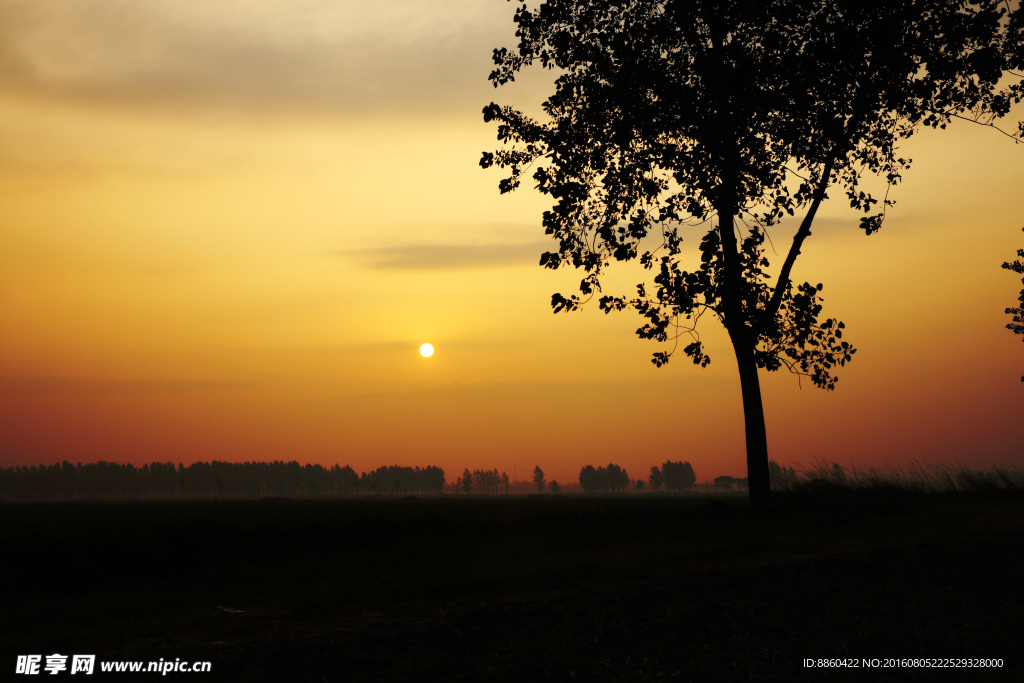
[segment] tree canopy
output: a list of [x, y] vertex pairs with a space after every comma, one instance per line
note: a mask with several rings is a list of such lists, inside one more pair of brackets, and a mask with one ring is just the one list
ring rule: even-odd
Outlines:
[[[851, 360], [855, 350], [843, 337], [843, 322], [822, 316], [821, 284], [793, 282], [793, 268], [822, 201], [842, 192], [867, 235], [877, 231], [893, 201], [889, 193], [911, 161], [899, 155], [899, 143], [923, 127], [943, 128], [955, 117], [993, 126], [1023, 95], [1019, 70], [1024, 60], [1021, 13], [993, 0], [658, 0], [548, 0], [533, 9], [523, 3], [515, 14], [517, 49], [496, 48], [491, 82], [498, 87], [533, 65], [555, 72], [554, 91], [542, 105], [546, 119], [538, 122], [512, 106], [487, 105], [483, 120], [496, 122], [501, 149], [483, 154], [481, 166], [506, 169], [499, 190], [514, 191], [528, 176], [554, 203], [541, 222], [558, 247], [540, 257], [544, 268], [570, 265], [584, 272], [577, 294], [552, 296], [554, 311], [571, 311], [595, 297], [604, 312], [633, 308], [645, 319], [637, 336], [674, 344], [653, 354], [656, 365], [664, 364], [683, 341], [682, 352], [703, 367], [712, 360], [699, 335], [698, 322], [709, 312], [728, 332], [738, 364], [744, 409], [751, 501], [766, 502], [770, 491], [758, 370], [789, 369], [825, 389], [835, 388], [835, 369]], [[633, 294], [604, 293], [601, 278], [612, 262], [635, 260], [651, 273]], [[774, 232], [789, 229], [794, 237], [781, 267], [770, 275], [763, 242]], [[682, 261], [684, 239], [696, 239], [700, 265], [687, 268]], [[1020, 138], [1024, 127], [1004, 134]]]

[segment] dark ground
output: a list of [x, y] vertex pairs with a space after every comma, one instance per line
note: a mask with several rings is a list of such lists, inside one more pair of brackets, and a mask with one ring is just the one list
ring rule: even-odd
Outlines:
[[[1021, 624], [1024, 498], [1002, 494], [924, 494], [840, 491], [778, 498], [774, 509], [754, 514], [741, 498], [655, 496], [438, 497], [309, 501], [0, 505], [3, 595], [0, 605], [0, 680], [39, 680], [14, 674], [16, 654], [96, 654], [98, 660], [209, 660], [213, 672], [165, 677], [203, 681], [282, 681], [577, 680], [586, 681], [847, 680], [1024, 680], [1024, 629]], [[806, 669], [804, 658], [929, 658], [1002, 658], [1002, 669]], [[160, 674], [97, 674], [87, 679], [157, 680]], [[77, 680], [81, 675], [40, 675], [42, 679]]]

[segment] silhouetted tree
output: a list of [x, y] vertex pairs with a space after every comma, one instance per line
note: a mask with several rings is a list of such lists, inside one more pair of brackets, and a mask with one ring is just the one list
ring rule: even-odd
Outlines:
[[533, 473], [533, 481], [537, 489], [538, 493], [543, 493], [545, 486], [545, 479], [544, 474], [540, 467], [536, 466]]
[[661, 479], [667, 489], [676, 492], [685, 491], [691, 488], [696, 481], [696, 476], [692, 466], [689, 462], [677, 461], [679, 462], [667, 461], [661, 465]]
[[[1018, 301], [1021, 306], [1015, 307], [1009, 307], [1004, 310], [1006, 314], [1012, 315], [1012, 322], [1008, 323], [1006, 327], [1015, 333], [1022, 336], [1022, 341], [1024, 341], [1024, 288], [1022, 288]], [[1024, 274], [1024, 261], [1019, 259], [1012, 262], [1004, 262], [1001, 267], [1019, 274]], [[1024, 258], [1024, 249], [1017, 250], [1017, 256]], [[1024, 382], [1024, 376], [1023, 374], [1020, 381]], [[1024, 278], [1022, 278], [1022, 284], [1024, 284]]]
[[[497, 122], [502, 150], [484, 153], [480, 164], [508, 169], [499, 191], [512, 191], [530, 172], [538, 190], [556, 202], [543, 216], [544, 231], [558, 242], [558, 250], [541, 255], [540, 265], [554, 269], [566, 263], [585, 272], [576, 296], [552, 295], [554, 312], [574, 310], [601, 291], [601, 279], [611, 262], [636, 259], [654, 274], [652, 287], [640, 282], [635, 298], [604, 294], [597, 303], [604, 312], [634, 308], [646, 321], [636, 333], [642, 338], [674, 342], [671, 350], [655, 352], [653, 362], [662, 366], [685, 336], [683, 352], [702, 367], [711, 362], [696, 328], [709, 311], [727, 330], [738, 367], [743, 407], [751, 503], [758, 506], [770, 500], [767, 445], [758, 370], [786, 368], [827, 390], [835, 387], [834, 369], [850, 361], [855, 349], [842, 339], [843, 322], [821, 318], [821, 285], [792, 281], [793, 268], [830, 186], [845, 194], [867, 234], [877, 232], [892, 201], [888, 193], [910, 161], [897, 155], [897, 143], [924, 126], [943, 127], [955, 117], [990, 125], [1022, 97], [1020, 69], [1024, 62], [1021, 4], [989, 0], [857, 0], [621, 0], [547, 0], [532, 10], [524, 3], [516, 12], [518, 48], [494, 50], [491, 81], [497, 88], [534, 63], [558, 71], [553, 93], [542, 105], [548, 120], [541, 123], [508, 106], [486, 105], [483, 120]], [[797, 212], [803, 215], [772, 287], [763, 244], [769, 231]], [[682, 259], [682, 240], [698, 237], [701, 264], [691, 271]], [[881, 201], [861, 184], [862, 177], [878, 174], [886, 181]]]
[[635, 487], [637, 491], [637, 492], [641, 492], [643, 490], [644, 486], [644, 482], [642, 479], [638, 479], [635, 483]]
[[560, 491], [560, 486], [557, 481], [553, 480], [549, 484], [549, 489], [552, 494], [558, 494]]

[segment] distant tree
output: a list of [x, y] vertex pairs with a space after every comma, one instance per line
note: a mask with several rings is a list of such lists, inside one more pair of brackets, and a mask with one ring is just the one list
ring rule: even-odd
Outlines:
[[652, 466], [649, 477], [649, 481], [652, 487], [656, 492], [660, 490], [664, 482], [663, 476], [660, 468], [656, 466]]
[[738, 480], [732, 476], [724, 475], [715, 478], [713, 484], [716, 489], [723, 490], [731, 490]]
[[635, 487], [637, 491], [637, 492], [641, 492], [643, 490], [644, 486], [644, 482], [642, 479], [638, 479], [635, 483]]
[[679, 462], [667, 461], [661, 465], [661, 475], [664, 484], [669, 491], [679, 492], [689, 490], [696, 481], [696, 476], [692, 466], [689, 462], [677, 461]]
[[[578, 295], [552, 297], [554, 312], [575, 310], [602, 291], [602, 278], [612, 262], [636, 260], [656, 275], [636, 287], [636, 296], [601, 295], [597, 305], [606, 312], [634, 308], [645, 321], [636, 333], [642, 338], [674, 342], [670, 350], [655, 352], [653, 362], [663, 366], [684, 338], [683, 353], [703, 367], [711, 361], [696, 327], [706, 312], [725, 326], [737, 363], [744, 415], [750, 502], [766, 505], [771, 493], [759, 370], [787, 369], [825, 389], [834, 389], [836, 368], [850, 361], [855, 349], [843, 338], [843, 322], [822, 316], [821, 285], [794, 281], [794, 267], [820, 206], [833, 187], [846, 196], [866, 234], [877, 232], [892, 201], [888, 192], [911, 162], [897, 155], [898, 143], [924, 127], [943, 128], [955, 117], [990, 126], [1023, 97], [1024, 17], [1020, 4], [996, 0], [860, 0], [724, 0], [718, 3], [683, 0], [546, 0], [533, 9], [524, 4], [515, 13], [517, 49], [496, 48], [490, 80], [497, 88], [534, 64], [557, 70], [553, 94], [542, 104], [547, 119], [540, 123], [515, 109], [491, 103], [483, 109], [484, 120], [497, 122], [501, 150], [483, 153], [480, 164], [508, 169], [499, 191], [512, 192], [530, 173], [537, 189], [555, 200], [543, 217], [544, 231], [558, 242], [557, 250], [541, 255], [540, 265], [555, 269], [566, 263], [584, 271]], [[797, 211], [803, 214], [772, 287], [764, 241]], [[681, 254], [684, 237], [699, 244], [700, 265], [693, 270]], [[881, 201], [864, 184], [873, 174], [885, 179]]]
[[591, 465], [586, 465], [581, 470], [579, 476], [579, 482], [584, 493], [593, 493], [607, 489], [603, 474]]
[[422, 484], [421, 488], [424, 493], [435, 493], [439, 494], [444, 490], [445, 482], [445, 474], [443, 468], [436, 466], [429, 466], [422, 471]]
[[607, 490], [614, 492], [625, 490], [629, 483], [629, 477], [627, 471], [616, 464], [610, 464], [605, 468], [606, 484]]
[[545, 479], [544, 474], [540, 467], [536, 466], [533, 472], [533, 481], [539, 493], [543, 493], [545, 486]]
[[589, 464], [581, 469], [579, 481], [585, 493], [623, 491], [629, 484], [628, 472], [616, 464], [610, 464], [606, 467], [602, 466], [595, 468]]
[[468, 494], [473, 492], [474, 488], [473, 484], [474, 484], [472, 473], [466, 467], [461, 478], [461, 488], [462, 492]]
[[481, 494], [496, 494], [502, 489], [503, 483], [502, 478], [497, 469], [489, 470], [482, 470], [478, 469], [473, 471], [472, 476], [473, 486], [472, 488], [473, 492]]
[[[1016, 334], [1021, 335], [1024, 342], [1024, 288], [1022, 288], [1018, 301], [1020, 305], [1016, 307], [1009, 307], [1005, 309], [1005, 313], [1012, 316], [1012, 322], [1007, 324], [1006, 327]], [[1019, 259], [1012, 262], [1003, 262], [1002, 268], [1024, 275], [1024, 261]], [[1020, 249], [1016, 252], [1018, 257], [1024, 258], [1024, 249]], [[1024, 376], [1023, 374], [1020, 381], [1024, 382]], [[1024, 284], [1024, 278], [1022, 278], [1022, 284]]]
[[552, 494], [556, 494], [560, 492], [560, 486], [557, 481], [553, 480], [549, 484], [549, 489]]

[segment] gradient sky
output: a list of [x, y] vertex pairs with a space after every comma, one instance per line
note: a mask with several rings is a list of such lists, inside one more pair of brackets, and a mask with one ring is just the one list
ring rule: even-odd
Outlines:
[[[0, 0], [0, 466], [97, 461], [295, 460], [368, 470], [384, 464], [440, 465], [452, 481], [465, 468], [496, 468], [526, 480], [538, 463], [552, 480], [575, 481], [582, 465], [617, 462], [636, 478], [666, 459], [691, 461], [699, 478], [746, 474], [738, 375], [724, 333], [709, 323], [703, 330], [713, 362], [702, 371], [681, 355], [660, 370], [649, 362], [658, 345], [635, 338], [636, 314], [551, 314], [550, 294], [574, 289], [580, 274], [537, 267], [546, 243], [539, 216], [551, 203], [527, 187], [504, 197], [496, 191], [500, 173], [478, 168], [480, 152], [496, 148], [493, 125], [482, 123], [481, 108], [491, 100], [532, 108], [547, 94], [543, 74], [495, 91], [487, 81], [492, 48], [514, 44], [513, 5], [498, 0], [286, 1], [215, 3], [197, 0]], [[902, 150], [914, 160], [881, 233], [867, 238], [841, 200], [825, 206], [793, 274], [797, 279], [824, 283], [825, 313], [845, 321], [858, 352], [831, 393], [787, 373], [762, 374], [771, 458], [800, 468], [824, 459], [858, 467], [957, 463], [974, 467], [1024, 464], [1024, 347], [1005, 327], [1020, 288], [1019, 277], [998, 267], [1024, 245], [1024, 147], [980, 126], [961, 124], [915, 136]], [[781, 262], [792, 232], [771, 232]], [[438, 349], [430, 360], [416, 353], [425, 340]], [[629, 273], [612, 270], [613, 280], [629, 291]]]

